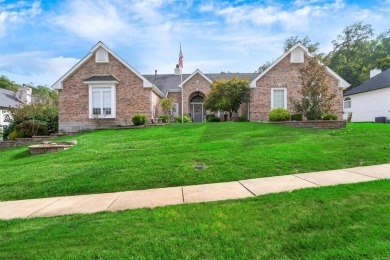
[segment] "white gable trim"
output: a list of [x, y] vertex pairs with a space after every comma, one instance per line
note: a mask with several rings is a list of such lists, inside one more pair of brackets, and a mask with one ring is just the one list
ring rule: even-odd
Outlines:
[[189, 77], [180, 84], [179, 83], [179, 87], [182, 88], [182, 86], [185, 86], [183, 85], [191, 79], [191, 78], [197, 74], [199, 74], [211, 84], [212, 84], [212, 81], [206, 76], [198, 69], [196, 69]]
[[[304, 45], [299, 42], [298, 42], [285, 53], [280, 57], [265, 70], [254, 79], [252, 81], [250, 84], [250, 88], [256, 88], [256, 82], [261, 78], [280, 62], [282, 60], [293, 51], [297, 48], [301, 48], [307, 56], [312, 57], [314, 57], [308, 50]], [[326, 65], [327, 72], [338, 80], [338, 86], [345, 89], [346, 88], [350, 86], [351, 85], [347, 82], [336, 73], [328, 67]]]
[[99, 41], [91, 50], [89, 54], [87, 55], [82, 59], [65, 74], [58, 80], [52, 85], [52, 88], [58, 90], [63, 88], [63, 81], [69, 77], [72, 74], [88, 60], [99, 48], [102, 48], [112, 55], [124, 65], [141, 79], [143, 80], [143, 87], [148, 88], [150, 88], [154, 85], [150, 82], [132, 67], [121, 58], [109, 49], [103, 42]]

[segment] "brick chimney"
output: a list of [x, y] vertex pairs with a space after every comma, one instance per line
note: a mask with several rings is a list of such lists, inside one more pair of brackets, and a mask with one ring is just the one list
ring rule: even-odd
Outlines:
[[174, 75], [180, 75], [181, 71], [178, 64], [177, 63], [175, 70], [174, 71]]
[[24, 104], [28, 105], [31, 104], [32, 98], [32, 88], [23, 84], [23, 87], [20, 87], [16, 93], [15, 95], [18, 100]]

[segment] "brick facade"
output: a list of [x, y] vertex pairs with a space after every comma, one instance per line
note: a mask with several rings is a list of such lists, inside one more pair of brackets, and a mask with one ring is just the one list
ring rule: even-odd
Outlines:
[[152, 103], [153, 96], [151, 88], [144, 88], [142, 79], [130, 70], [121, 62], [109, 53], [109, 63], [96, 63], [94, 54], [80, 67], [76, 71], [63, 81], [63, 89], [59, 90], [59, 128], [68, 131], [78, 131], [87, 128], [96, 128], [94, 120], [89, 118], [89, 92], [88, 85], [82, 82], [87, 78], [98, 75], [112, 75], [118, 79], [119, 83], [116, 87], [116, 119], [102, 118], [102, 125], [126, 124], [130, 122], [133, 116], [138, 113], [144, 114], [152, 119]]
[[[268, 114], [271, 109], [271, 92], [272, 88], [287, 88], [287, 107], [290, 112], [294, 113], [293, 107], [290, 101], [290, 98], [298, 99], [300, 96], [299, 92], [301, 88], [301, 82], [298, 77], [300, 68], [306, 66], [309, 57], [305, 56], [305, 63], [290, 63], [290, 53], [256, 82], [256, 88], [252, 89], [250, 107], [250, 117], [251, 121], [268, 121]], [[336, 94], [336, 98], [333, 101], [333, 110], [332, 112], [342, 118], [342, 112], [343, 92], [342, 88], [338, 87], [338, 80], [329, 74], [327, 79], [327, 83], [330, 88], [329, 94]]]

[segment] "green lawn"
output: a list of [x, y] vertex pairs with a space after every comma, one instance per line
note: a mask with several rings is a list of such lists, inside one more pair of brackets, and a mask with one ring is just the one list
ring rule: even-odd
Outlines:
[[[35, 156], [30, 156], [26, 146], [0, 151], [0, 200], [10, 200], [131, 190], [229, 181], [252, 178], [343, 168], [364, 165], [390, 163], [390, 124], [349, 124], [346, 129], [330, 130], [302, 129], [279, 125], [255, 123], [204, 123], [202, 124], [175, 124], [159, 127], [125, 130], [105, 130], [83, 133], [62, 138], [62, 140], [77, 140], [78, 144], [69, 150], [57, 153]], [[195, 164], [204, 164], [207, 168], [203, 170], [194, 169]]]
[[390, 183], [389, 179], [371, 182], [300, 190], [289, 193], [275, 194], [239, 200], [172, 206], [150, 209], [143, 209], [119, 212], [106, 212], [90, 215], [76, 215], [56, 217], [0, 221], [0, 259], [90, 259], [94, 258], [113, 259], [144, 258], [157, 259], [259, 259], [283, 258], [320, 259], [390, 259]]

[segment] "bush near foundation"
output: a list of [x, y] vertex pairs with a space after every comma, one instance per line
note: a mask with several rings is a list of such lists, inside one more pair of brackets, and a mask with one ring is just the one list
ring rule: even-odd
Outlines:
[[[183, 123], [188, 123], [192, 122], [191, 118], [189, 116], [185, 115], [183, 117]], [[177, 118], [176, 116], [176, 120], [178, 123], [182, 123], [182, 116], [178, 116]]]
[[278, 108], [270, 111], [269, 116], [269, 121], [273, 122], [286, 121], [290, 120], [290, 114], [287, 109], [279, 108]]
[[148, 121], [148, 117], [146, 115], [142, 114], [136, 114], [132, 119], [133, 124], [137, 126], [140, 125], [144, 125]]
[[323, 116], [323, 120], [337, 120], [338, 118], [338, 116], [334, 114], [327, 114]]

